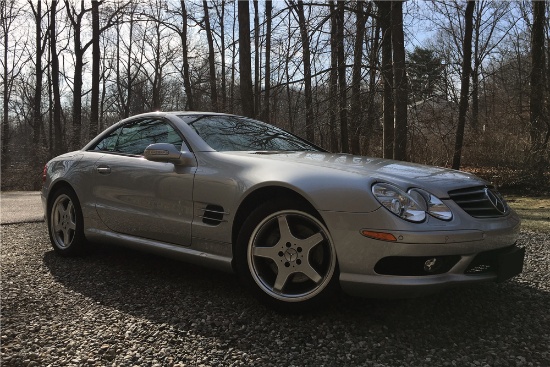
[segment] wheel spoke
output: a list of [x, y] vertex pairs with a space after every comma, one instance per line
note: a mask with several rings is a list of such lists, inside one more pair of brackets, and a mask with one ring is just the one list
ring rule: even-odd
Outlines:
[[293, 240], [295, 238], [292, 234], [288, 223], [286, 215], [281, 215], [277, 218], [278, 220], [280, 236], [280, 241], [285, 242]]
[[63, 231], [63, 228], [61, 224], [57, 222], [55, 223], [54, 224], [54, 230], [55, 232], [59, 232]]
[[322, 276], [309, 264], [304, 264], [302, 268], [300, 269], [303, 274], [310, 278], [313, 282], [318, 283], [322, 280]]
[[57, 205], [56, 209], [55, 207], [55, 212], [53, 216], [53, 226], [55, 231], [57, 232], [62, 231], [62, 227], [61, 220], [63, 214], [62, 211], [62, 207], [61, 205]]
[[281, 293], [282, 293], [284, 287], [288, 279], [292, 272], [287, 270], [287, 268], [280, 266], [279, 265], [279, 270], [273, 287], [274, 291], [275, 291], [280, 294]]
[[74, 221], [74, 207], [72, 201], [69, 201], [68, 203], [65, 211], [67, 215], [71, 218], [72, 221]]
[[275, 246], [273, 247], [254, 247], [253, 251], [253, 255], [255, 256], [272, 259], [272, 260], [276, 260], [278, 256], [277, 255], [276, 247]]
[[309, 253], [309, 251], [321, 242], [322, 242], [324, 238], [323, 237], [321, 233], [317, 233], [305, 239], [300, 242], [300, 246], [307, 252], [305, 253]]
[[70, 243], [70, 230], [66, 229], [64, 230], [63, 231], [63, 241], [65, 246], [68, 246]]

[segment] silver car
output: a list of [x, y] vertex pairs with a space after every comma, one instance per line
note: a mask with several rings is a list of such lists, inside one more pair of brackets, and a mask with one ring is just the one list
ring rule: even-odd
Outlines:
[[487, 182], [469, 173], [385, 159], [330, 153], [279, 128], [248, 118], [224, 114], [194, 112], [144, 113], [124, 120], [107, 129], [80, 150], [64, 154], [49, 161], [44, 170], [42, 196], [51, 242], [55, 251], [62, 256], [82, 254], [95, 242], [123, 245], [230, 272], [235, 272], [260, 300], [276, 308], [286, 310], [303, 310], [328, 299], [340, 289], [349, 294], [370, 297], [409, 297], [431, 293], [454, 285], [490, 281], [503, 281], [521, 273], [525, 249], [515, 246], [521, 221], [496, 190]]

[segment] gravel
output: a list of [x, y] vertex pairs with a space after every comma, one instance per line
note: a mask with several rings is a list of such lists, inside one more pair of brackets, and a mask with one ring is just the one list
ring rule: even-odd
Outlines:
[[503, 284], [490, 284], [449, 290], [433, 296], [407, 300], [367, 300], [341, 296], [337, 301], [314, 313], [298, 315], [281, 315], [257, 303], [238, 283], [235, 277], [163, 258], [124, 249], [102, 246], [88, 256], [80, 258], [60, 258], [52, 252], [43, 222], [2, 226], [1, 267], [1, 366], [375, 366], [550, 366], [550, 233], [522, 232], [520, 241], [528, 252], [523, 274]]

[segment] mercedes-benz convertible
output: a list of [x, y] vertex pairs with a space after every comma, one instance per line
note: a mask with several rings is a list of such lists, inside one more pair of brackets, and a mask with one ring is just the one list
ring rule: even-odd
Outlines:
[[55, 251], [61, 256], [82, 255], [95, 243], [117, 244], [235, 273], [261, 301], [279, 309], [302, 310], [326, 300], [340, 289], [349, 294], [368, 297], [409, 297], [427, 294], [452, 286], [471, 283], [504, 281], [522, 272], [525, 250], [516, 245], [520, 224], [518, 217], [492, 185], [470, 173], [386, 159], [330, 153], [280, 128], [241, 116], [198, 112], [157, 112], [135, 116], [116, 123], [79, 150], [61, 155], [48, 162], [44, 169], [42, 197], [51, 242]]

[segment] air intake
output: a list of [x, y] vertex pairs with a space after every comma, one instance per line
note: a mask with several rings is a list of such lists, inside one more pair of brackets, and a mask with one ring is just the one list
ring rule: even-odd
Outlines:
[[203, 209], [203, 215], [199, 216], [202, 218], [202, 222], [206, 224], [215, 226], [221, 224], [219, 223], [224, 222], [223, 216], [229, 213], [225, 213], [223, 207], [216, 205], [208, 205]]

